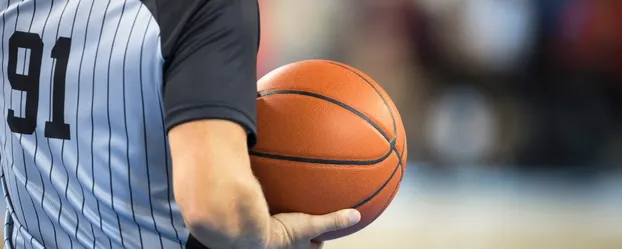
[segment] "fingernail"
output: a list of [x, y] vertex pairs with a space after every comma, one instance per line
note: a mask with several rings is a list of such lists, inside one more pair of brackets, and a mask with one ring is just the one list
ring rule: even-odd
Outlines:
[[353, 225], [357, 223], [361, 220], [361, 216], [359, 212], [358, 211], [353, 209], [354, 210], [349, 210], [348, 213], [350, 219], [351, 225]]

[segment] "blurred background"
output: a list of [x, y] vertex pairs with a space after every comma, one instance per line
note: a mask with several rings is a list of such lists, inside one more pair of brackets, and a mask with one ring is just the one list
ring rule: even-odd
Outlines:
[[375, 79], [389, 94], [400, 110], [408, 137], [409, 163], [400, 191], [385, 213], [373, 224], [356, 234], [326, 243], [326, 249], [622, 249], [622, 0], [260, 0], [262, 36], [258, 77], [284, 64], [305, 59], [329, 59], [352, 65]]
[[260, 76], [284, 64], [305, 59], [330, 59], [357, 67], [382, 85], [398, 106], [407, 130], [410, 163], [400, 191], [393, 203], [375, 223], [357, 234], [327, 243], [325, 248], [448, 249], [510, 249], [514, 248], [537, 249], [579, 249], [622, 248], [622, 0], [315, 0], [311, 1], [261, 0], [262, 34], [259, 69]]

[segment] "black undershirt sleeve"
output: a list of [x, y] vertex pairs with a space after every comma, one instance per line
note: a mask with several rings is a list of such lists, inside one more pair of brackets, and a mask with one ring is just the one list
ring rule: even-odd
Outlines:
[[[256, 143], [256, 99], [257, 93], [256, 76], [257, 53], [259, 42], [259, 13], [257, 0], [141, 0], [153, 15], [160, 28], [162, 54], [164, 58], [163, 79], [165, 126], [167, 133], [172, 128], [183, 123], [197, 120], [212, 119], [230, 120], [242, 126], [248, 132], [248, 142], [251, 147]], [[190, 233], [185, 248], [191, 249], [207, 249]]]
[[187, 17], [178, 17], [184, 25], [177, 25], [175, 39], [162, 40], [165, 44], [164, 91], [165, 126], [167, 131], [179, 124], [196, 120], [211, 119], [229, 120], [237, 123], [247, 130], [249, 146], [254, 145], [256, 140], [256, 69], [259, 33], [258, 3], [253, 0], [204, 0], [195, 3], [195, 7], [187, 12]]

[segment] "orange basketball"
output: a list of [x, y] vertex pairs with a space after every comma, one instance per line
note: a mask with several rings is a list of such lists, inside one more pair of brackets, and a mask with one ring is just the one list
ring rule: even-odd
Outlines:
[[346, 208], [355, 208], [361, 212], [362, 218], [360, 223], [350, 228], [322, 235], [319, 240], [328, 240], [348, 235], [358, 231], [373, 222], [388, 206], [397, 192], [404, 172], [406, 159], [406, 139], [401, 117], [393, 102], [381, 87], [369, 77], [356, 69], [337, 62], [322, 60], [308, 60], [285, 65], [262, 77], [258, 83], [258, 143], [251, 150], [251, 165], [256, 176], [260, 182], [272, 213], [301, 212], [312, 214], [324, 214]]

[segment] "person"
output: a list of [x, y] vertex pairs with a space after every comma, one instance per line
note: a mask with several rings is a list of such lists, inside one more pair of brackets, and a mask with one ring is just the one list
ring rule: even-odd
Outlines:
[[325, 215], [283, 214], [271, 216], [259, 184], [251, 172], [248, 150], [256, 141], [256, 65], [259, 36], [258, 6], [256, 1], [232, 0], [123, 0], [113, 1], [91, 0], [2, 0], [0, 4], [2, 28], [1, 54], [2, 96], [0, 103], [6, 122], [1, 122], [0, 145], [2, 167], [1, 182], [6, 200], [5, 248], [262, 248], [320, 248], [322, 244], [311, 241], [322, 233], [351, 226], [361, 218], [357, 211], [348, 209]]

